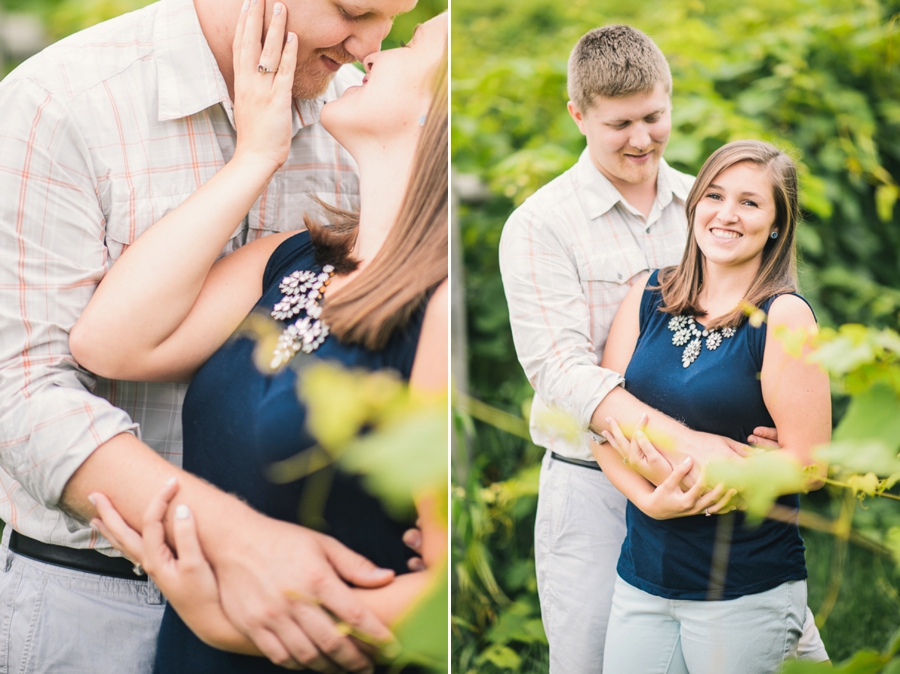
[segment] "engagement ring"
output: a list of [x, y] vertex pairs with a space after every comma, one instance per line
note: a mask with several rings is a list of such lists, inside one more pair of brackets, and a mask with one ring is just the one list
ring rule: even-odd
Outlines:
[[272, 73], [277, 72], [277, 68], [275, 69], [269, 68], [263, 64], [259, 64], [258, 67], [258, 72], [262, 74], [268, 74]]

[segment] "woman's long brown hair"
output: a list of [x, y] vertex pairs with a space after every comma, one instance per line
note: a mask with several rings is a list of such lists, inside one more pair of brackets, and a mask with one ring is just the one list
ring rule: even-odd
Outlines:
[[676, 315], [705, 316], [707, 312], [699, 305], [699, 296], [704, 284], [703, 256], [693, 232], [697, 203], [703, 198], [713, 180], [723, 171], [740, 162], [751, 162], [767, 172], [771, 180], [776, 212], [773, 230], [778, 232], [778, 237], [767, 241], [763, 250], [761, 264], [740, 306], [730, 313], [714, 320], [705, 326], [711, 329], [726, 326], [736, 327], [745, 317], [744, 305], [758, 306], [771, 296], [797, 291], [797, 279], [795, 234], [800, 218], [796, 167], [790, 157], [768, 143], [748, 140], [729, 143], [712, 154], [703, 166], [687, 198], [688, 239], [681, 263], [676, 267], [668, 267], [661, 270], [658, 278], [663, 300], [662, 311]]
[[[416, 151], [410, 181], [397, 219], [380, 250], [366, 268], [333, 298], [326, 297], [323, 307], [323, 319], [333, 334], [348, 343], [359, 343], [372, 350], [383, 348], [394, 331], [404, 326], [428, 295], [448, 274], [448, 114], [447, 47], [435, 77], [435, 92]], [[340, 274], [355, 269], [357, 264], [349, 255], [355, 239], [359, 218], [356, 214], [325, 206], [332, 219], [332, 226], [321, 226], [305, 218], [320, 263], [332, 263]]]

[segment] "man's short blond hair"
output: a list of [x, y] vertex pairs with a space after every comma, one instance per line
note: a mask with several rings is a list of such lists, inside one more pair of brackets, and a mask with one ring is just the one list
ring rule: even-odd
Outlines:
[[672, 80], [667, 60], [655, 43], [645, 33], [626, 25], [611, 25], [589, 31], [578, 42], [571, 53], [568, 64], [568, 94], [570, 99], [582, 113], [586, 113], [593, 104], [595, 97], [620, 98], [634, 94], [651, 92], [658, 83], [663, 83], [667, 93], [671, 94]]

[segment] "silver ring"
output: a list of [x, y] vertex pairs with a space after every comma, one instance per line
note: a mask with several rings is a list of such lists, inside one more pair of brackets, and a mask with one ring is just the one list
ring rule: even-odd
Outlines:
[[277, 68], [275, 69], [269, 68], [266, 66], [260, 63], [258, 66], [258, 72], [261, 74], [268, 74], [277, 72]]
[[137, 576], [145, 575], [145, 572], [141, 564], [142, 563], [135, 563], [132, 569], [133, 573]]
[[709, 508], [705, 508], [705, 512], [706, 516], [710, 516], [711, 515], [708, 509]]

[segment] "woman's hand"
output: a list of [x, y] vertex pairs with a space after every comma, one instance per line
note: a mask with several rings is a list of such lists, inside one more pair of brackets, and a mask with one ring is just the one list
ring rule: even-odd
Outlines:
[[702, 480], [698, 480], [689, 490], [683, 492], [679, 484], [690, 470], [693, 463], [689, 456], [680, 464], [676, 465], [669, 477], [651, 492], [638, 498], [634, 502], [637, 507], [648, 516], [658, 520], [697, 515], [703, 513], [707, 515], [722, 514], [733, 509], [729, 503], [736, 494], [736, 490], [731, 489], [726, 492], [722, 483], [704, 493], [705, 487]]
[[651, 482], [659, 483], [657, 487], [648, 493], [635, 494], [631, 500], [641, 511], [655, 519], [667, 519], [704, 513], [711, 515], [730, 511], [729, 502], [736, 493], [735, 489], [726, 492], [722, 484], [708, 491], [702, 480], [697, 480], [690, 489], [683, 491], [680, 485], [693, 467], [693, 461], [689, 456], [681, 463], [673, 467], [649, 440], [644, 432], [648, 419], [647, 415], [642, 415], [637, 428], [629, 441], [624, 435], [616, 420], [612, 418], [606, 420], [613, 432], [603, 431], [603, 435], [623, 459], [623, 463], [628, 465]]
[[262, 44], [266, 0], [245, 0], [236, 29], [233, 48], [234, 88], [234, 113], [237, 136], [235, 158], [261, 161], [273, 174], [288, 158], [292, 134], [292, 89], [297, 58], [298, 42], [296, 35], [290, 32], [285, 36], [287, 9], [283, 2], [275, 2], [273, 16]]
[[602, 431], [603, 436], [622, 458], [624, 463], [655, 485], [659, 485], [667, 479], [673, 469], [667, 458], [657, 450], [647, 437], [644, 431], [649, 419], [648, 414], [642, 414], [637, 427], [630, 440], [627, 439], [615, 419], [611, 418], [606, 419], [611, 431]]
[[182, 504], [176, 507], [173, 527], [175, 552], [166, 544], [164, 522], [168, 507], [178, 490], [178, 484], [173, 478], [151, 501], [145, 513], [143, 524], [143, 535], [130, 528], [104, 494], [96, 493], [90, 496], [101, 518], [91, 522], [108, 541], [130, 559], [141, 564], [188, 626], [199, 638], [212, 647], [246, 654], [259, 655], [259, 651], [230, 623], [221, 607], [216, 579], [200, 545], [193, 516], [187, 506]]

